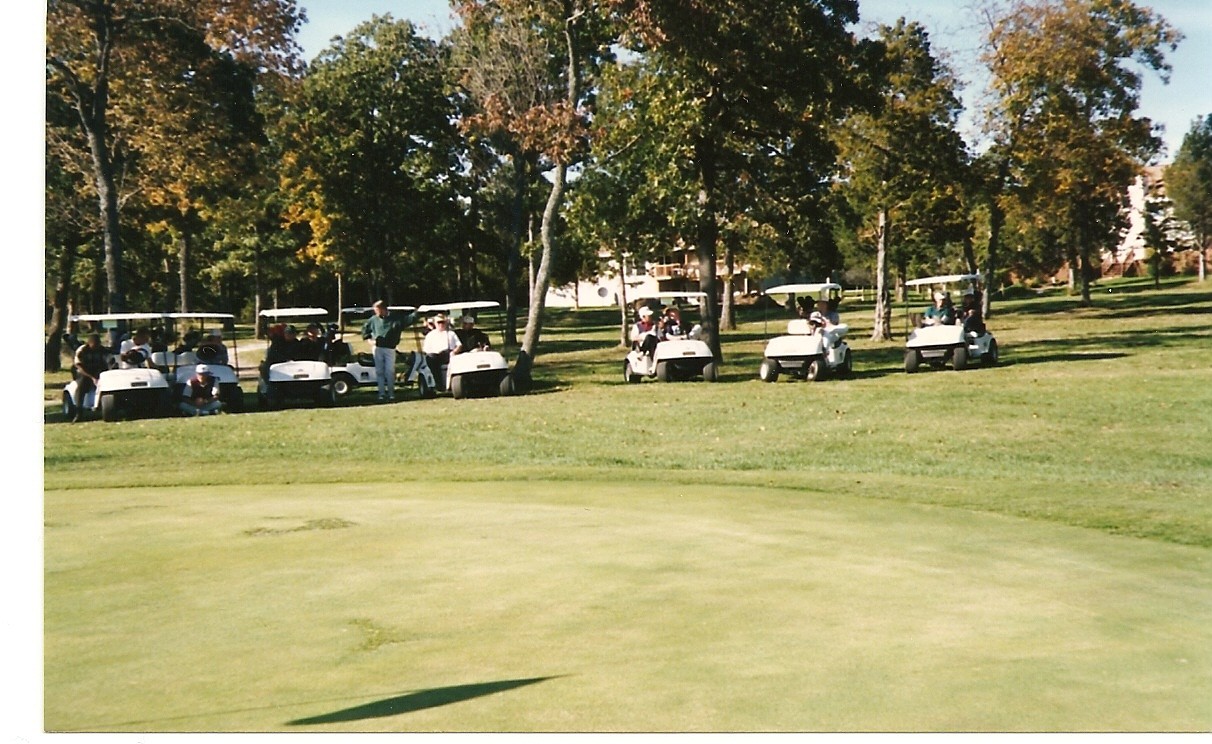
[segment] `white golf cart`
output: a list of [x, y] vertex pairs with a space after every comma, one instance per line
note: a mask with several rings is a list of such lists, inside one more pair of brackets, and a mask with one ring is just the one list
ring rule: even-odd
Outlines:
[[[171, 412], [171, 384], [162, 368], [167, 368], [168, 360], [164, 352], [155, 352], [149, 360], [143, 352], [135, 351], [119, 366], [117, 352], [113, 353], [112, 360], [114, 368], [101, 372], [96, 388], [87, 392], [81, 404], [84, 411], [99, 412], [104, 421], [113, 421], [130, 416], [164, 416]], [[125, 313], [121, 314], [85, 314], [70, 317], [73, 323], [93, 323], [102, 337], [102, 343], [113, 351], [116, 343], [113, 333], [120, 324], [155, 323], [163, 327], [168, 316], [161, 313]], [[79, 382], [74, 379], [64, 387], [62, 395], [63, 413], [70, 419], [76, 416], [75, 395]]]
[[[373, 354], [363, 352], [353, 356], [344, 340], [346, 318], [367, 318], [373, 311], [373, 307], [343, 307], [340, 312], [340, 326], [332, 346], [344, 345], [345, 354], [336, 354], [329, 360], [334, 392], [337, 398], [345, 397], [356, 387], [377, 386], [377, 376], [374, 365]], [[397, 375], [397, 381], [403, 383], [416, 382], [423, 397], [434, 397], [436, 382], [421, 354], [409, 352], [404, 355], [406, 371]], [[390, 312], [411, 312], [417, 309], [412, 306], [393, 306], [387, 307]]]
[[[645, 377], [654, 378], [660, 381], [689, 380], [700, 377], [706, 382], [715, 382], [718, 377], [718, 365], [710, 348], [700, 337], [701, 328], [698, 324], [688, 327], [688, 321], [683, 320], [678, 333], [660, 336], [661, 328], [653, 328], [660, 339], [651, 357], [647, 356], [635, 342], [623, 362], [623, 376], [626, 383], [638, 383]], [[700, 292], [657, 292], [639, 296], [633, 299], [638, 306], [650, 307], [655, 304], [662, 305], [667, 302], [681, 310], [692, 306], [701, 308], [702, 304], [707, 301], [707, 294]], [[654, 309], [654, 313], [659, 313], [660, 309]]]
[[[809, 381], [818, 381], [832, 375], [847, 376], [852, 372], [852, 353], [844, 338], [848, 332], [848, 325], [839, 324], [826, 328], [803, 317], [788, 321], [787, 334], [770, 339], [767, 344], [759, 370], [759, 378], [766, 382], [776, 382], [781, 373]], [[843, 295], [841, 286], [831, 282], [781, 285], [766, 290], [763, 294], [770, 296], [790, 296], [828, 302], [832, 310]]]
[[[270, 359], [267, 351], [267, 357], [261, 368], [257, 386], [258, 404], [263, 409], [273, 409], [282, 406], [287, 400], [309, 400], [319, 405], [328, 405], [336, 402], [329, 365], [324, 360], [310, 360], [292, 359], [281, 361]], [[267, 338], [271, 349], [276, 339], [281, 344], [280, 335], [291, 320], [321, 323], [328, 312], [322, 308], [297, 307], [262, 310], [260, 316], [268, 325]]]
[[[239, 413], [244, 410], [244, 393], [239, 383], [238, 368], [238, 354], [234, 335], [232, 339], [232, 347], [229, 351], [230, 355], [225, 362], [220, 348], [207, 341], [204, 334], [198, 343], [182, 352], [172, 354], [172, 369], [170, 377], [173, 384], [174, 400], [178, 400], [185, 384], [195, 373], [198, 363], [205, 363], [220, 388], [220, 398], [226, 410]], [[207, 320], [234, 325], [234, 316], [229, 313], [172, 313], [168, 316], [174, 323], [191, 324], [197, 323], [200, 336], [204, 329]]]
[[[942, 368], [949, 362], [955, 371], [964, 370], [975, 360], [979, 360], [983, 365], [990, 366], [997, 364], [999, 354], [996, 339], [983, 326], [978, 330], [966, 330], [962, 321], [959, 317], [952, 325], [923, 325], [914, 329], [909, 333], [906, 345], [904, 368], [907, 373], [915, 373], [924, 362], [933, 367]], [[981, 274], [955, 274], [926, 277], [905, 282], [907, 287], [937, 287], [939, 291], [959, 296], [960, 300], [967, 293], [979, 298]], [[958, 287], [953, 293], [951, 286]]]
[[[456, 400], [468, 397], [494, 397], [500, 395], [512, 395], [515, 391], [514, 381], [504, 357], [501, 353], [490, 348], [478, 349], [469, 349], [451, 356], [449, 362], [439, 370], [430, 370], [426, 364], [425, 369], [445, 381], [445, 386]], [[461, 316], [468, 314], [476, 315], [475, 311], [500, 309], [500, 303], [493, 301], [463, 301], [447, 303], [423, 305], [416, 309], [419, 315], [446, 314], [452, 326], [458, 326]], [[425, 364], [424, 354], [417, 353], [420, 364]], [[409, 373], [411, 381], [416, 366], [415, 362]]]

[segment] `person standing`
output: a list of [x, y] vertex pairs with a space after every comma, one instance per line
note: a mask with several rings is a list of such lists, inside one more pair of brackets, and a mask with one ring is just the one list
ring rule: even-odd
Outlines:
[[76, 387], [73, 398], [74, 407], [73, 424], [81, 420], [85, 398], [89, 392], [97, 390], [101, 373], [109, 369], [110, 350], [100, 345], [100, 336], [96, 333], [89, 333], [85, 343], [77, 347], [74, 358], [74, 368], [77, 372]]
[[416, 314], [391, 313], [383, 300], [378, 300], [372, 305], [373, 313], [363, 326], [362, 337], [374, 346], [373, 354], [377, 385], [377, 398], [379, 402], [394, 402], [395, 365], [396, 351], [402, 333], [414, 320]]

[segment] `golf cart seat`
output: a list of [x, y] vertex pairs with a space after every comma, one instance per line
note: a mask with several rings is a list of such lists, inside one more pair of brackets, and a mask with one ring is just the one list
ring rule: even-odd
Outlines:
[[787, 335], [811, 335], [814, 331], [808, 320], [803, 318], [797, 318], [788, 322]]
[[360, 365], [373, 368], [375, 367], [374, 355], [372, 353], [362, 352], [357, 353], [357, 361]]

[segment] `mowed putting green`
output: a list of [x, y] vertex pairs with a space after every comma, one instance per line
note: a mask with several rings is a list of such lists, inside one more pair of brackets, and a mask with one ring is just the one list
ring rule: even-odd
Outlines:
[[54, 731], [462, 731], [1205, 730], [1212, 719], [1212, 581], [1206, 550], [951, 508], [857, 501], [842, 494], [793, 489], [538, 481], [507, 483], [313, 485], [49, 492], [46, 505], [46, 729]]

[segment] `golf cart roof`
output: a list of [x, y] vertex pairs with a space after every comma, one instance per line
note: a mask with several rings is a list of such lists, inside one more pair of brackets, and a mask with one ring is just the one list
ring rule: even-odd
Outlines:
[[79, 321], [94, 322], [118, 321], [131, 320], [162, 320], [171, 316], [165, 313], [109, 313], [107, 314], [84, 314], [71, 316], [70, 321], [75, 322]]
[[493, 301], [465, 301], [461, 302], [457, 302], [437, 304], [426, 304], [416, 308], [418, 312], [424, 313], [429, 312], [447, 312], [451, 313], [469, 309], [479, 309], [496, 308], [500, 306], [500, 303]]
[[982, 276], [978, 273], [976, 274], [960, 274], [933, 276], [906, 281], [905, 286], [916, 286], [940, 284], [980, 281]]
[[[373, 306], [355, 306], [340, 309], [341, 314], [359, 314], [373, 312]], [[406, 305], [389, 305], [386, 309], [394, 311], [408, 312], [418, 309], [414, 306]]]
[[328, 316], [328, 311], [322, 308], [302, 307], [295, 308], [277, 308], [262, 310], [259, 316], [267, 318], [310, 317]]
[[633, 297], [632, 300], [663, 299], [693, 299], [700, 302], [706, 298], [706, 293], [702, 292], [668, 291], [662, 292], [648, 292], [639, 294]]
[[841, 285], [830, 282], [818, 283], [788, 284], [772, 287], [763, 291], [765, 295], [794, 295], [810, 294], [814, 295], [822, 290], [831, 289], [842, 290]]
[[220, 319], [225, 320], [230, 319], [234, 319], [234, 315], [229, 313], [190, 312], [183, 313], [171, 313], [167, 316], [173, 319]]

